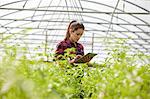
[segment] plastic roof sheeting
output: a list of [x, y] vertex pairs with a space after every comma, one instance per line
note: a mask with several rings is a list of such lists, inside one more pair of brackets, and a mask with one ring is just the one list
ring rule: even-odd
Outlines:
[[109, 42], [114, 42], [118, 38], [132, 38], [126, 43], [133, 48], [133, 52], [137, 50], [141, 51], [147, 54], [150, 54], [150, 0], [0, 0], [0, 34], [1, 32], [0, 38], [2, 39], [9, 35], [13, 35], [10, 39], [5, 42], [9, 44], [14, 44], [18, 43], [24, 46], [28, 45], [29, 49], [32, 54], [39, 53], [35, 51], [34, 52], [34, 48], [40, 46], [39, 52], [46, 52], [47, 53], [54, 52], [54, 50], [50, 50], [47, 48], [55, 49], [57, 43], [64, 39], [65, 33], [66, 35], [66, 30], [68, 25], [71, 20], [78, 20], [82, 22], [85, 26], [85, 32], [83, 36], [80, 41], [85, 47], [85, 53], [92, 52], [98, 53], [101, 55], [97, 58], [102, 58], [106, 57], [106, 53], [105, 49], [107, 46], [103, 44], [104, 40], [108, 39], [110, 38]]

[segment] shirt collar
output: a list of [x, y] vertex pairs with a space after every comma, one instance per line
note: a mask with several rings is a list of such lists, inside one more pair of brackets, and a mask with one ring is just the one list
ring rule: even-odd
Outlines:
[[[68, 39], [64, 41], [68, 42], [66, 43], [69, 44], [73, 45], [75, 44]], [[79, 43], [75, 42], [76, 45]]]

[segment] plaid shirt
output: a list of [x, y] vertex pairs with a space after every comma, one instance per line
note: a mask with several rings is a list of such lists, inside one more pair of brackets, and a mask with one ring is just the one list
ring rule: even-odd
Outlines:
[[76, 47], [74, 43], [73, 43], [69, 40], [64, 40], [60, 42], [57, 46], [57, 48], [55, 52], [56, 56], [61, 55], [59, 54], [64, 55], [65, 52], [63, 51], [66, 50], [68, 48], [75, 48], [76, 52], [70, 52], [70, 54], [83, 55], [84, 55], [84, 46], [83, 48], [82, 44], [76, 42]]

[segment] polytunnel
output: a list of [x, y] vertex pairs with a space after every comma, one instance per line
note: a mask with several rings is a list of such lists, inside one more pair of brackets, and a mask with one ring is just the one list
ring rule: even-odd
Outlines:
[[[150, 0], [0, 0], [0, 36], [1, 40], [10, 45], [17, 44], [28, 48], [29, 56], [35, 55], [35, 54], [40, 52], [47, 53], [53, 53], [56, 47], [57, 43], [64, 39], [66, 32], [67, 27], [70, 21], [75, 20], [82, 22], [85, 26], [85, 31], [83, 37], [79, 40], [85, 47], [85, 53], [91, 52], [98, 53], [97, 59], [103, 60], [107, 55], [106, 48], [110, 48], [116, 45], [112, 44], [118, 39], [128, 39], [126, 45], [132, 47], [132, 53], [139, 51], [149, 55], [150, 53]], [[0, 47], [1, 53], [3, 52], [3, 46]], [[112, 43], [108, 45], [103, 42]], [[39, 49], [35, 51], [35, 48]], [[5, 38], [9, 37], [9, 39]]]
[[0, 99], [150, 99], [150, 0], [0, 0]]

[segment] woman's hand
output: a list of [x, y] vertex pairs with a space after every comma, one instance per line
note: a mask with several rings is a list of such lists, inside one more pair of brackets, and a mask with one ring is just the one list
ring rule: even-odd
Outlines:
[[75, 61], [76, 60], [82, 57], [82, 55], [75, 55], [77, 56], [73, 59], [68, 62], [70, 63], [74, 63]]

